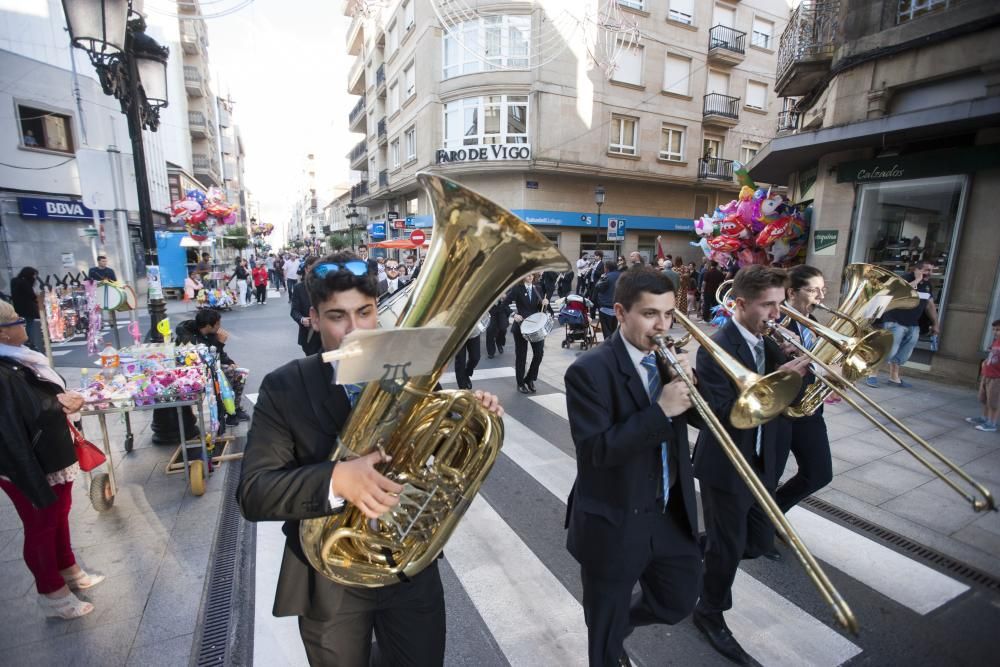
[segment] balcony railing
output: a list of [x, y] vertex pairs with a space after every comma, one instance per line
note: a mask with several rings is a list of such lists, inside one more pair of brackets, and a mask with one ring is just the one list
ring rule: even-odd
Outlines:
[[799, 113], [794, 111], [783, 111], [778, 114], [777, 132], [792, 132], [798, 129], [799, 117]]
[[204, 93], [203, 87], [204, 77], [197, 66], [184, 65], [184, 74], [185, 86], [187, 93], [195, 97], [201, 97]]
[[365, 177], [362, 181], [356, 184], [351, 187], [351, 199], [355, 200], [367, 195], [369, 190], [368, 186], [368, 182]]
[[387, 170], [381, 170], [378, 175], [378, 183], [379, 187], [388, 187], [389, 183], [389, 175]]
[[376, 89], [380, 88], [384, 86], [386, 81], [385, 72], [385, 68], [384, 63], [377, 68], [376, 73]]
[[734, 120], [739, 120], [739, 104], [740, 98], [717, 93], [709, 93], [704, 96], [703, 107], [703, 116], [712, 116], [726, 118]]
[[349, 159], [351, 164], [356, 162], [367, 154], [367, 140], [362, 140], [352, 148], [349, 154]]
[[[777, 57], [777, 74], [776, 89], [780, 96], [795, 96], [807, 93], [829, 68], [840, 32], [840, 0], [803, 0], [792, 13], [789, 22], [781, 36]], [[797, 65], [805, 65], [800, 72], [793, 71]]]
[[358, 117], [363, 115], [365, 110], [366, 100], [365, 96], [362, 95], [349, 114], [349, 126], [353, 127]]
[[731, 160], [713, 157], [703, 157], [699, 159], [698, 168], [698, 178], [729, 181], [733, 180], [733, 168], [734, 162]]
[[734, 53], [741, 54], [745, 54], [745, 47], [746, 33], [724, 25], [716, 25], [709, 30], [709, 49], [723, 49]]
[[384, 141], [387, 137], [387, 119], [383, 117], [378, 121], [377, 126], [377, 137], [380, 142]]

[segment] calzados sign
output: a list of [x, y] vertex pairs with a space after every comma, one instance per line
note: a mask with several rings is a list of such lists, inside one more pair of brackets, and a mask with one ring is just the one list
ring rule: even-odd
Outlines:
[[531, 156], [530, 144], [495, 144], [486, 146], [469, 146], [456, 149], [438, 149], [436, 153], [436, 163], [446, 163], [476, 161], [519, 160], [529, 160]]

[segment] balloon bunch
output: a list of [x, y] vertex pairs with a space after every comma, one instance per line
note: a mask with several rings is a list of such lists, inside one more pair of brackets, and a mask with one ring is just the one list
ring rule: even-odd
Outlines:
[[258, 223], [252, 225], [251, 230], [252, 235], [256, 237], [261, 237], [270, 235], [274, 230], [274, 225], [271, 223]]
[[197, 189], [188, 190], [184, 199], [174, 202], [171, 208], [171, 221], [175, 223], [183, 223], [191, 237], [200, 242], [207, 240], [209, 230], [218, 225], [232, 225], [236, 223], [238, 206], [229, 204], [221, 190], [213, 186], [207, 192]]
[[768, 264], [778, 266], [788, 266], [804, 261], [808, 232], [808, 225], [798, 206], [790, 204], [785, 196], [756, 187], [743, 168], [736, 172], [742, 186], [737, 199], [694, 221], [695, 231], [701, 239], [690, 244], [702, 249], [706, 257], [725, 265], [735, 257], [740, 267], [751, 264]]

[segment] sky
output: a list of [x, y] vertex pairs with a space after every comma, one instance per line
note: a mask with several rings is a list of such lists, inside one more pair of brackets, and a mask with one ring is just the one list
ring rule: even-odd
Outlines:
[[[229, 16], [206, 19], [209, 42], [208, 53], [214, 92], [224, 97], [228, 95], [234, 100], [234, 122], [240, 127], [246, 154], [245, 184], [260, 203], [260, 221], [274, 223], [280, 236], [272, 240], [280, 245], [295, 199], [306, 187], [303, 169], [307, 154], [314, 153], [317, 163], [317, 185], [321, 196], [333, 186], [349, 182], [348, 151], [361, 137], [347, 132], [347, 116], [358, 98], [347, 93], [347, 73], [354, 58], [346, 53], [345, 39], [350, 20], [341, 14], [341, 0], [256, 0]], [[202, 0], [202, 11], [205, 15], [244, 4], [244, 0]], [[146, 0], [146, 10], [171, 9], [172, 0]]]

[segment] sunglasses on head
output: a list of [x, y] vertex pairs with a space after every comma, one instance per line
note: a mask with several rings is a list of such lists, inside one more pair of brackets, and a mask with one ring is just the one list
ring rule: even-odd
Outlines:
[[20, 325], [26, 325], [26, 318], [19, 318], [13, 321], [5, 323], [0, 323], [0, 327], [8, 327]]
[[331, 272], [347, 271], [356, 276], [365, 276], [368, 272], [367, 262], [359, 260], [352, 260], [344, 263], [336, 262], [325, 262], [317, 264], [312, 270], [313, 275], [321, 279]]

